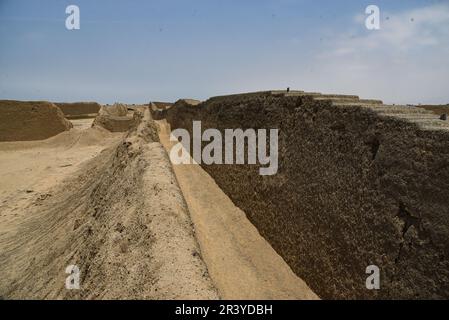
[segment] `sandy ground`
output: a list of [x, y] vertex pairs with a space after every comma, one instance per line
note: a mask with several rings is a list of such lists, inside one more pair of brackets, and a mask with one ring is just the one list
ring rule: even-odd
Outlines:
[[[174, 165], [174, 171], [188, 206], [202, 254], [204, 260], [208, 268], [210, 275], [222, 298], [227, 299], [318, 299], [317, 295], [308, 287], [306, 283], [294, 274], [290, 268], [261, 235], [246, 217], [245, 213], [235, 206], [226, 194], [219, 188], [211, 177], [197, 164], [190, 165]], [[164, 119], [157, 122], [160, 127], [160, 139], [168, 153], [174, 142], [169, 142], [169, 126]]]
[[[23, 142], [6, 142], [0, 143], [0, 217], [3, 221], [0, 225], [0, 230], [4, 230], [7, 221], [13, 221], [21, 215], [34, 201], [51, 196], [50, 189], [78, 170], [86, 161], [95, 157], [103, 150], [119, 140], [122, 134], [111, 134], [103, 130], [90, 128], [93, 119], [71, 120], [75, 128], [46, 140]], [[105, 143], [98, 143], [100, 139]]]
[[[140, 124], [131, 134], [111, 133], [101, 128], [91, 128], [92, 119], [73, 120], [74, 129], [46, 140], [27, 142], [0, 142], [0, 297], [8, 299], [18, 298], [77, 299], [316, 299], [317, 297], [260, 235], [246, 217], [219, 188], [210, 176], [197, 165], [172, 166], [166, 151], [170, 146], [167, 128], [162, 121], [159, 139], [148, 111]], [[71, 264], [77, 264], [81, 271], [81, 290], [65, 290], [65, 267]]]
[[[0, 298], [15, 299], [217, 299], [218, 295], [210, 279], [192, 230], [192, 223], [165, 150], [157, 140], [156, 130], [152, 135], [148, 121], [129, 134], [113, 134], [98, 128], [90, 128], [91, 120], [75, 121], [75, 128], [44, 141], [0, 144], [0, 186], [1, 190], [0, 239]], [[66, 276], [65, 268], [72, 264], [78, 265], [80, 272], [81, 290], [66, 290], [65, 285]]]

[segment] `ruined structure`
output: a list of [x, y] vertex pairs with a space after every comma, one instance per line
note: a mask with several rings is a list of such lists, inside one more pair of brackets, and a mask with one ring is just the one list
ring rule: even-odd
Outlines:
[[164, 119], [166, 117], [166, 113], [168, 109], [172, 107], [173, 103], [165, 102], [158, 102], [154, 101], [156, 102], [150, 102], [149, 106], [153, 119], [156, 120]]
[[52, 103], [44, 101], [28, 101], [0, 100], [0, 141], [22, 141], [41, 140], [46, 139], [64, 131], [66, 131], [72, 128], [72, 124], [64, 118], [64, 115], [58, 107]]
[[[279, 128], [279, 172], [272, 176], [259, 176], [258, 165], [202, 165], [237, 206], [244, 210], [250, 220], [297, 274], [322, 298], [449, 298], [449, 123], [430, 111], [414, 107], [384, 105], [381, 101], [360, 99], [352, 95], [329, 95], [296, 91], [268, 91], [216, 97], [196, 105], [180, 101], [167, 111], [166, 118], [172, 129], [183, 128], [192, 131], [192, 120], [201, 120], [203, 129], [268, 128]], [[371, 265], [379, 266], [381, 275], [381, 290], [366, 289], [366, 268]]]
[[95, 117], [98, 113], [101, 107], [101, 105], [96, 102], [76, 102], [72, 103], [55, 103], [62, 111], [67, 119], [72, 119], [87, 118], [91, 118]]
[[134, 117], [132, 112], [128, 112], [128, 107], [123, 104], [117, 103], [111, 106], [105, 106], [101, 107], [98, 115], [93, 122], [93, 126], [99, 126], [104, 128], [112, 132], [126, 132], [132, 127], [137, 124], [137, 119]]

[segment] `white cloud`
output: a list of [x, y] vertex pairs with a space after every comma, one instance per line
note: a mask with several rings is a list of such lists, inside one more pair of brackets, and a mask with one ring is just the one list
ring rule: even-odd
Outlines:
[[365, 28], [364, 23], [366, 16], [360, 15], [355, 16], [353, 29], [341, 34], [335, 34], [324, 52], [316, 56], [316, 62], [320, 67], [320, 73], [326, 72], [332, 83], [326, 82], [331, 90], [358, 93], [362, 95], [381, 98], [391, 103], [449, 103], [449, 5], [439, 4], [395, 13], [383, 12], [381, 7], [381, 29], [370, 31]]
[[336, 47], [334, 51], [337, 55], [344, 53], [356, 52], [364, 49], [383, 48], [387, 50], [400, 51], [426, 46], [449, 46], [449, 5], [441, 4], [407, 11], [395, 14], [394, 13], [382, 12], [381, 30], [368, 31], [364, 29], [364, 20], [366, 16], [360, 15], [354, 16], [354, 29], [341, 36], [335, 36], [336, 41], [332, 45]]

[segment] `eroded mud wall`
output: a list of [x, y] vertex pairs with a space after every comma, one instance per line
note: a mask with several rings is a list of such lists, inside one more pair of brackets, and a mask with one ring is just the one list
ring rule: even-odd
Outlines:
[[[353, 105], [335, 106], [328, 101], [319, 101], [310, 96], [279, 96], [267, 93], [212, 98], [196, 106], [189, 105], [181, 101], [168, 110], [167, 120], [173, 128], [186, 128], [191, 132], [192, 120], [202, 120], [202, 129], [217, 128], [224, 134], [224, 128], [279, 128], [279, 171], [274, 176], [259, 176], [259, 165], [202, 165], [216, 182], [247, 215], [260, 232], [291, 267], [321, 298], [449, 298], [449, 133], [445, 131], [420, 130], [414, 123], [390, 117], [385, 117], [369, 109]], [[365, 283], [367, 276], [365, 267], [375, 264], [381, 269], [381, 290], [367, 290]]]
[[64, 115], [58, 107], [52, 103], [44, 101], [27, 101], [5, 100], [0, 100], [0, 141], [24, 141], [43, 140], [69, 130], [73, 127], [72, 123], [65, 119]]
[[99, 113], [94, 120], [92, 126], [99, 126], [104, 128], [112, 132], [125, 132], [127, 131], [138, 123], [138, 119], [129, 112], [127, 106], [123, 104], [116, 103], [112, 106], [105, 106], [101, 107]]
[[72, 103], [55, 103], [62, 111], [66, 117], [79, 117], [85, 115], [85, 116], [98, 113], [101, 107], [97, 102], [76, 102]]

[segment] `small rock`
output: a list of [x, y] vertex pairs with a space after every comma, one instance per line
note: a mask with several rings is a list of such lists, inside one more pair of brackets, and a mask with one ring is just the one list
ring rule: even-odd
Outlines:
[[119, 232], [120, 233], [122, 233], [125, 228], [119, 221], [116, 225], [115, 230]]
[[447, 119], [447, 114], [443, 114], [440, 116], [440, 120], [446, 121]]

